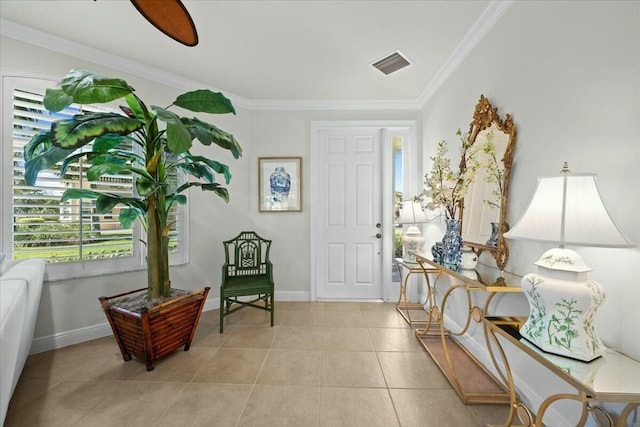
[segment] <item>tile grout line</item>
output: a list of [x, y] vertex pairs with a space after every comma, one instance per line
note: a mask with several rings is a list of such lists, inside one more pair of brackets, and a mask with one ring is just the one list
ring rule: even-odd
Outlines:
[[[238, 427], [246, 410], [248, 403], [256, 387], [259, 378], [263, 370], [272, 348], [276, 338], [280, 331], [280, 327], [282, 322], [276, 325], [274, 321], [274, 327], [276, 327], [276, 332], [269, 346], [269, 347], [256, 376], [250, 389], [241, 411], [237, 420], [235, 426]], [[288, 311], [284, 310], [285, 318]]]
[[383, 376], [385, 383], [387, 394], [391, 403], [398, 426], [401, 427], [402, 425], [399, 414], [397, 409], [396, 404], [391, 394], [390, 387], [387, 380], [387, 377], [381, 363], [379, 355], [380, 352], [376, 347], [373, 339], [370, 332], [371, 327], [367, 326], [367, 331], [371, 340], [381, 372]]

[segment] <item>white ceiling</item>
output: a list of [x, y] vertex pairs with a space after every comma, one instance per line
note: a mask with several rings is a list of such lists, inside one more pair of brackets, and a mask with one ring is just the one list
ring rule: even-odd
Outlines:
[[[361, 0], [311, 1], [296, 0], [280, 1], [233, 1], [183, 0], [197, 27], [199, 43], [196, 47], [187, 47], [167, 37], [146, 21], [128, 0], [0, 0], [1, 34], [92, 60], [141, 74], [156, 74], [166, 80], [178, 78], [199, 85], [221, 90], [230, 96], [256, 106], [283, 103], [293, 104], [302, 102], [355, 104], [378, 103], [400, 105], [419, 101], [452, 70], [509, 6], [512, 1], [462, 0], [436, 1], [365, 1]], [[411, 66], [387, 76], [372, 67], [371, 63], [398, 49], [412, 62]]]

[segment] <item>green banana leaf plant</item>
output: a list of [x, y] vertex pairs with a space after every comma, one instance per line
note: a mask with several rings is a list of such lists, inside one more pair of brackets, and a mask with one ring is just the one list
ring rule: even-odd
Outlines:
[[[72, 163], [84, 157], [91, 165], [87, 171], [87, 179], [94, 182], [105, 174], [132, 173], [135, 178], [134, 197], [125, 197], [109, 192], [69, 188], [64, 193], [60, 201], [83, 198], [94, 199], [98, 213], [109, 213], [118, 203], [126, 207], [119, 212], [119, 222], [128, 229], [136, 219], [140, 220], [146, 232], [148, 283], [148, 299], [172, 296], [169, 275], [169, 233], [171, 226], [169, 212], [174, 204], [185, 204], [187, 199], [184, 193], [191, 186], [212, 192], [228, 202], [229, 196], [228, 190], [216, 180], [216, 175], [224, 177], [225, 184], [229, 184], [231, 176], [228, 166], [217, 161], [190, 152], [195, 140], [206, 146], [213, 144], [230, 151], [237, 160], [242, 154], [241, 146], [231, 134], [197, 118], [182, 117], [168, 109], [175, 106], [194, 112], [218, 114], [236, 113], [232, 103], [224, 95], [208, 90], [194, 90], [181, 95], [168, 107], [148, 106], [135, 94], [135, 89], [122, 79], [106, 77], [86, 70], [71, 70], [56, 88], [47, 89], [43, 104], [49, 112], [58, 112], [73, 104], [104, 104], [123, 98], [128, 106], [121, 106], [122, 114], [115, 112], [86, 112], [52, 123], [51, 127], [36, 134], [25, 147], [25, 179], [28, 185], [35, 184], [39, 172], [62, 162], [60, 167], [62, 177]], [[185, 173], [189, 180], [176, 188], [170, 185], [169, 177], [179, 171]], [[90, 144], [90, 149], [78, 150]], [[137, 149], [122, 149], [131, 145]]]

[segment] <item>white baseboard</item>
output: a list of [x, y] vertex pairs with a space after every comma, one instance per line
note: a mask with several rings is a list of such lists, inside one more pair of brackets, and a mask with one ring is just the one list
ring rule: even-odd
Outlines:
[[[74, 330], [66, 331], [58, 333], [48, 336], [35, 338], [32, 343], [30, 354], [36, 354], [76, 344], [111, 335], [112, 331], [109, 323], [105, 321], [104, 323]], [[276, 301], [310, 301], [310, 292], [290, 291], [282, 291], [275, 294]], [[204, 312], [212, 310], [219, 309], [220, 299], [216, 297], [214, 298], [208, 298], [203, 309]]]
[[91, 340], [107, 336], [112, 334], [111, 328], [108, 322], [92, 326], [64, 332], [48, 336], [35, 338], [32, 343], [30, 354], [35, 354], [80, 343]]

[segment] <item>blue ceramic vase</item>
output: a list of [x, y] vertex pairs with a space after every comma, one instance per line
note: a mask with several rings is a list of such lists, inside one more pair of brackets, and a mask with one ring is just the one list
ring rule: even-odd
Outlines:
[[486, 245], [491, 246], [498, 246], [498, 242], [499, 224], [495, 222], [491, 222], [491, 229], [492, 229], [490, 238], [486, 241]]
[[443, 256], [442, 263], [447, 267], [453, 270], [457, 268], [461, 258], [461, 252], [463, 240], [460, 234], [460, 220], [456, 219], [447, 219], [446, 222], [447, 227], [442, 241], [443, 247]]
[[272, 203], [281, 205], [286, 204], [289, 194], [291, 185], [291, 181], [290, 176], [286, 171], [284, 167], [276, 167], [274, 171], [270, 177], [270, 189], [271, 193]]

